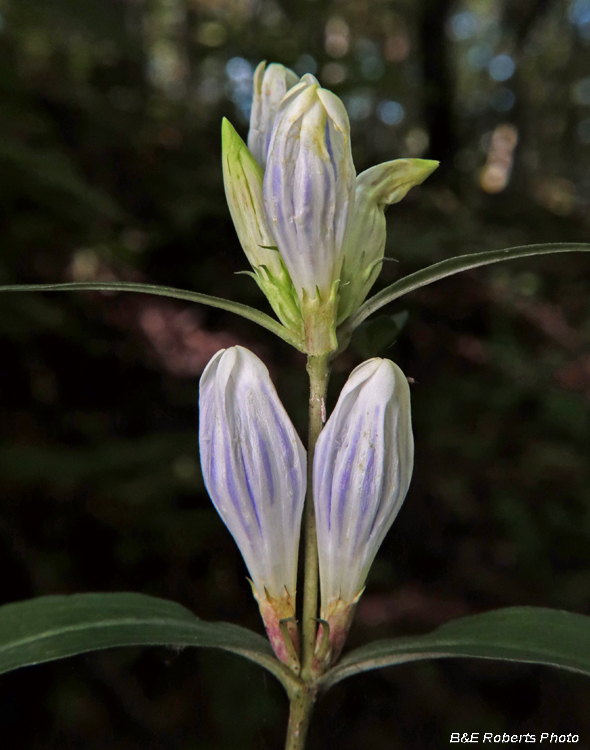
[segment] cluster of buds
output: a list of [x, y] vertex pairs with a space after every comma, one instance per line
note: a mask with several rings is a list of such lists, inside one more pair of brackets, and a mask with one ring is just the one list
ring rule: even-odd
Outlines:
[[[336, 328], [362, 304], [381, 269], [385, 246], [385, 207], [402, 199], [411, 187], [422, 182], [439, 163], [417, 159], [401, 159], [378, 165], [356, 176], [350, 145], [350, 127], [344, 104], [309, 74], [300, 79], [284, 66], [260, 64], [254, 76], [254, 98], [247, 146], [227, 120], [223, 122], [223, 171], [227, 199], [239, 239], [252, 268], [251, 273], [280, 319], [310, 356], [326, 356], [338, 348]], [[200, 446], [203, 476], [214, 505], [237, 542], [250, 573], [253, 591], [276, 656], [297, 672], [299, 647], [295, 617], [297, 562], [302, 514], [306, 490], [307, 455], [261, 361], [245, 348], [235, 347], [216, 353], [203, 374], [200, 389]], [[321, 592], [321, 619], [315, 665], [319, 672], [338, 659], [373, 559], [403, 503], [412, 475], [413, 449], [408, 381], [397, 365], [386, 359], [372, 359], [355, 368], [317, 442], [312, 470]]]
[[[239, 546], [251, 576], [253, 591], [276, 656], [296, 670], [298, 649], [295, 608], [298, 545], [306, 484], [306, 453], [289, 418], [278, 397], [265, 366], [250, 350], [237, 346], [217, 353], [204, 371], [200, 387], [200, 453], [205, 484], [215, 506]], [[323, 667], [337, 659], [345, 640], [372, 561], [401, 506], [410, 482], [413, 464], [409, 384], [399, 367], [389, 360], [376, 358], [363, 363], [352, 372], [318, 441], [313, 464], [313, 498], [317, 521], [321, 595], [321, 617], [329, 626], [329, 650], [324, 649]]]
[[322, 355], [337, 349], [336, 328], [361, 305], [380, 272], [385, 250], [385, 207], [402, 199], [411, 187], [420, 183], [438, 166], [438, 162], [419, 159], [401, 159], [378, 165], [356, 176], [351, 150], [349, 119], [340, 98], [322, 87], [310, 73], [299, 79], [294, 72], [281, 65], [261, 63], [255, 71], [253, 104], [247, 146], [227, 120], [223, 121], [222, 138], [224, 181], [227, 199], [240, 242], [253, 269], [252, 274], [281, 321], [302, 343], [302, 347], [309, 355]]

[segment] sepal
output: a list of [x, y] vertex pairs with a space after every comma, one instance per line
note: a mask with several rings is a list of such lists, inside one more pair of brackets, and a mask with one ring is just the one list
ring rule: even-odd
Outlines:
[[265, 588], [263, 594], [257, 591], [254, 585], [250, 580], [254, 597], [257, 601], [269, 640], [277, 657], [291, 668], [296, 674], [300, 672], [299, 654], [300, 649], [298, 628], [295, 618], [295, 594], [291, 595], [285, 588], [283, 595], [272, 597]]
[[380, 272], [384, 255], [386, 239], [386, 222], [384, 212], [386, 207], [402, 200], [411, 188], [423, 182], [440, 164], [436, 161], [417, 159], [398, 159], [375, 166], [357, 176], [354, 206], [344, 248], [344, 255], [341, 276], [341, 290], [338, 314], [338, 324], [344, 321], [362, 304]]
[[224, 118], [222, 126], [222, 154], [224, 183], [228, 205], [241, 245], [255, 273], [254, 278], [268, 300], [280, 321], [303, 343], [303, 323], [294, 287], [284, 263], [276, 247], [275, 242], [267, 222], [262, 195], [263, 171], [229, 121]]

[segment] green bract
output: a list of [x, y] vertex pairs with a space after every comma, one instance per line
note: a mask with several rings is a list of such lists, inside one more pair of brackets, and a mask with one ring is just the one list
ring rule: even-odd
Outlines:
[[344, 248], [344, 257], [340, 278], [340, 298], [338, 312], [338, 324], [347, 319], [364, 301], [380, 272], [384, 255], [386, 239], [386, 222], [384, 212], [386, 207], [402, 200], [411, 188], [423, 182], [439, 165], [437, 161], [417, 159], [400, 159], [376, 165], [357, 176], [354, 207]]
[[224, 118], [222, 125], [222, 156], [225, 191], [231, 215], [241, 244], [254, 272], [249, 272], [266, 296], [277, 316], [286, 328], [299, 338], [303, 339], [303, 324], [297, 295], [268, 225], [264, 208], [262, 191], [263, 171], [229, 121]]

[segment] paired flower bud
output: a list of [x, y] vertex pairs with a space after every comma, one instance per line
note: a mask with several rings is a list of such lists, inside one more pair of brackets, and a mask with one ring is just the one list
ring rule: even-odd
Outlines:
[[402, 504], [410, 483], [413, 466], [413, 438], [411, 424], [409, 384], [401, 369], [390, 360], [375, 358], [360, 365], [351, 374], [341, 393], [335, 408], [319, 437], [316, 445], [313, 470], [313, 491], [316, 516], [321, 592], [321, 618], [328, 623], [331, 649], [328, 659], [332, 662], [337, 659], [344, 643], [371, 564]]
[[[294, 620], [298, 546], [306, 483], [306, 453], [276, 393], [264, 364], [248, 350], [238, 346], [216, 353], [203, 374], [200, 387], [200, 447], [203, 476], [212, 501], [239, 546], [251, 576], [253, 588], [270, 639], [278, 658], [297, 669], [298, 640]], [[354, 369], [316, 445], [313, 472], [313, 491], [317, 525], [321, 594], [321, 618], [329, 624], [329, 646], [318, 669], [325, 668], [339, 656], [370, 566], [405, 497], [411, 479], [413, 459], [409, 384], [399, 367], [387, 359], [372, 359]]]
[[205, 485], [217, 510], [239, 547], [252, 579], [252, 586], [272, 645], [279, 659], [295, 666], [298, 646], [295, 622], [280, 623], [294, 617], [298, 550], [301, 519], [306, 488], [306, 452], [275, 390], [266, 367], [253, 353], [242, 347], [236, 346], [217, 353], [207, 365], [200, 382], [200, 414], [199, 437], [201, 464]]
[[292, 71], [278, 64], [256, 68], [248, 148], [225, 120], [223, 128], [223, 158], [226, 193], [234, 223], [256, 279], [282, 323], [298, 338], [304, 351], [311, 355], [321, 355], [337, 349], [336, 327], [360, 306], [379, 273], [385, 245], [384, 207], [401, 199], [411, 187], [423, 181], [438, 163], [415, 159], [396, 160], [365, 171], [357, 180], [351, 152], [349, 120], [343, 103], [308, 73], [299, 80]]

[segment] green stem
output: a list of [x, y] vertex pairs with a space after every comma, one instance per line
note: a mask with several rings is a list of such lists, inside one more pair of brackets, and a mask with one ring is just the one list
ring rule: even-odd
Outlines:
[[290, 711], [285, 750], [304, 750], [310, 722], [316, 695], [316, 691], [315, 686], [308, 682], [302, 684], [299, 690], [291, 696]]
[[316, 640], [316, 626], [319, 580], [315, 514], [313, 500], [313, 459], [317, 440], [325, 421], [325, 401], [329, 376], [329, 355], [308, 356], [307, 370], [310, 378], [307, 487], [307, 491], [304, 514], [304, 587], [303, 596], [301, 674], [298, 687], [290, 693], [290, 715], [285, 750], [304, 750], [317, 690], [313, 664]]
[[325, 400], [329, 376], [328, 356], [308, 356], [307, 370], [310, 380], [308, 449], [307, 454], [307, 491], [304, 514], [305, 544], [304, 583], [302, 629], [302, 666], [301, 677], [303, 681], [309, 681], [312, 675], [312, 667], [316, 638], [316, 623], [319, 581], [318, 570], [318, 556], [315, 513], [313, 499], [313, 462], [316, 443], [323, 426], [325, 418]]

